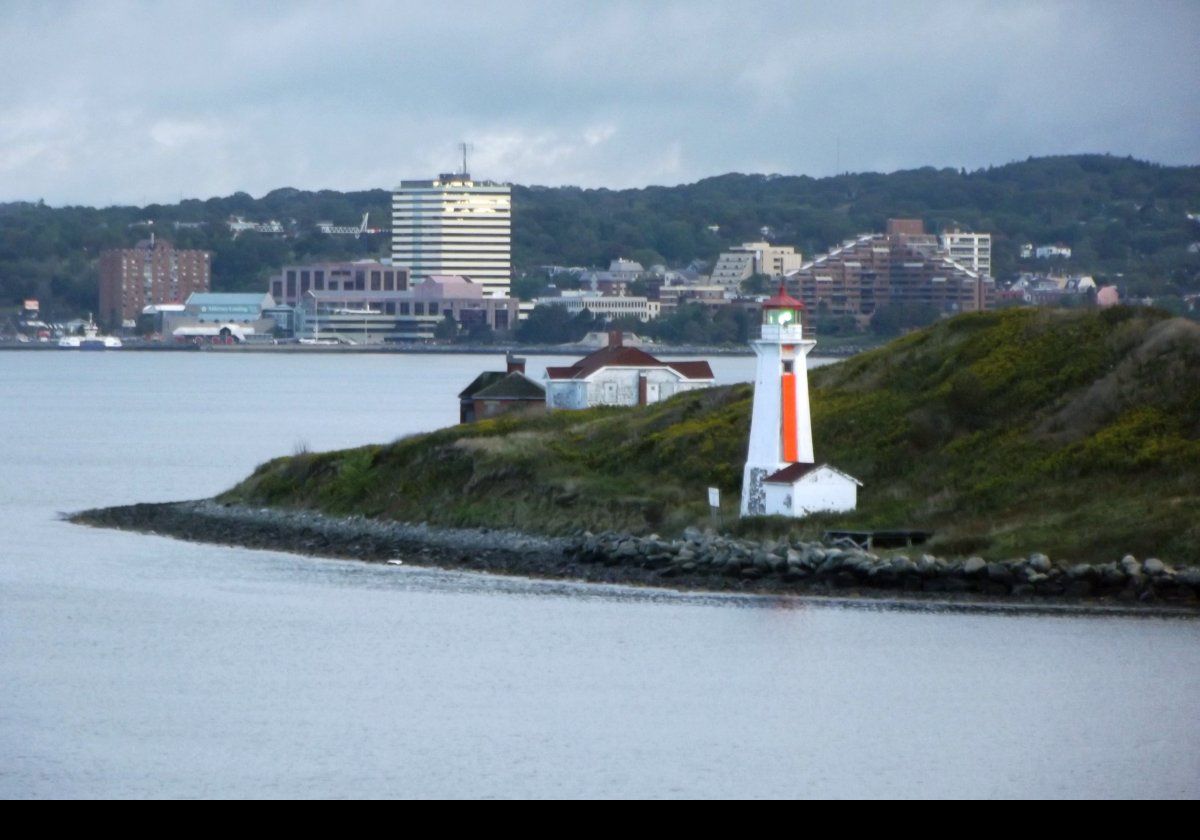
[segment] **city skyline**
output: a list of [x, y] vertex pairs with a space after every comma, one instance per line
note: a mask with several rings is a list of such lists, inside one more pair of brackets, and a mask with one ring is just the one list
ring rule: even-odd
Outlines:
[[45, 5], [15, 2], [0, 22], [0, 73], [23, 82], [0, 90], [0, 201], [43, 199], [52, 204], [142, 204], [276, 189], [393, 189], [401, 180], [456, 169], [458, 141], [472, 142], [471, 170], [479, 178], [511, 183], [621, 188], [684, 183], [732, 171], [824, 176], [844, 171], [891, 171], [929, 165], [973, 169], [1047, 154], [1109, 153], [1173, 165], [1200, 163], [1200, 110], [1193, 89], [1200, 72], [1200, 7], [1186, 3], [1131, 4], [922, 2], [892, 7], [875, 5], [614, 3], [568, 7], [535, 3], [458, 5], [448, 9], [368, 2], [257, 7], [239, 3], [191, 5], [108, 2]]

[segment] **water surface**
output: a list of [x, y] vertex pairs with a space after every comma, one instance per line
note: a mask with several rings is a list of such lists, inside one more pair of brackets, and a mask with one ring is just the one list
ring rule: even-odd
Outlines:
[[[64, 524], [56, 512], [106, 504], [202, 497], [229, 487], [259, 462], [304, 444], [315, 450], [380, 441], [455, 422], [458, 390], [500, 357], [9, 353], [0, 358], [0, 796], [1199, 796], [1200, 771], [1200, 621], [1178, 619], [915, 612], [797, 600], [687, 595], [376, 566], [186, 543]], [[753, 360], [724, 357], [713, 362], [723, 382], [751, 378]], [[561, 360], [533, 357], [530, 373]]]

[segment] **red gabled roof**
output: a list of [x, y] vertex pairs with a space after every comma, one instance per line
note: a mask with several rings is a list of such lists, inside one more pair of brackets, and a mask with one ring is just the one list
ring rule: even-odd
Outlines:
[[775, 295], [764, 302], [763, 309], [805, 309], [804, 304], [800, 301], [792, 297], [787, 293], [785, 284], [781, 283], [779, 289]]
[[610, 345], [594, 352], [568, 367], [547, 367], [546, 372], [548, 378], [557, 380], [582, 379], [605, 367], [648, 367], [668, 368], [689, 379], [712, 379], [714, 376], [708, 361], [698, 361], [664, 362], [637, 348]]
[[707, 361], [679, 361], [675, 362], [666, 362], [667, 366], [689, 379], [710, 379], [714, 377], [711, 367]]

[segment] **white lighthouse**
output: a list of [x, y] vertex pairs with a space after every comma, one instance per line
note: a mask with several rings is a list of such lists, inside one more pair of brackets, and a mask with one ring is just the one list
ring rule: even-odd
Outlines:
[[778, 293], [764, 303], [761, 338], [750, 341], [757, 357], [751, 429], [742, 489], [741, 516], [774, 515], [800, 517], [819, 511], [844, 511], [856, 508], [858, 480], [829, 466], [815, 464], [810, 412], [806, 359], [816, 342], [804, 339], [801, 318], [804, 308], [801, 302], [789, 296], [782, 285]]

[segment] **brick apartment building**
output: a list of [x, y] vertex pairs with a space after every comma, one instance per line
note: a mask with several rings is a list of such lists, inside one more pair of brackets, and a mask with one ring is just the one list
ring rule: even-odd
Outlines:
[[108, 250], [101, 253], [99, 264], [99, 322], [112, 330], [135, 321], [147, 305], [183, 304], [193, 292], [208, 292], [211, 285], [211, 252], [197, 250], [177, 250], [169, 242], [152, 236], [132, 248]]
[[787, 276], [788, 291], [803, 301], [810, 312], [869, 317], [879, 307], [901, 304], [920, 304], [933, 306], [943, 313], [969, 312], [991, 308], [995, 301], [995, 284], [987, 274], [975, 271], [949, 258], [937, 236], [925, 233], [922, 220], [890, 219], [885, 234], [866, 234], [818, 257]]

